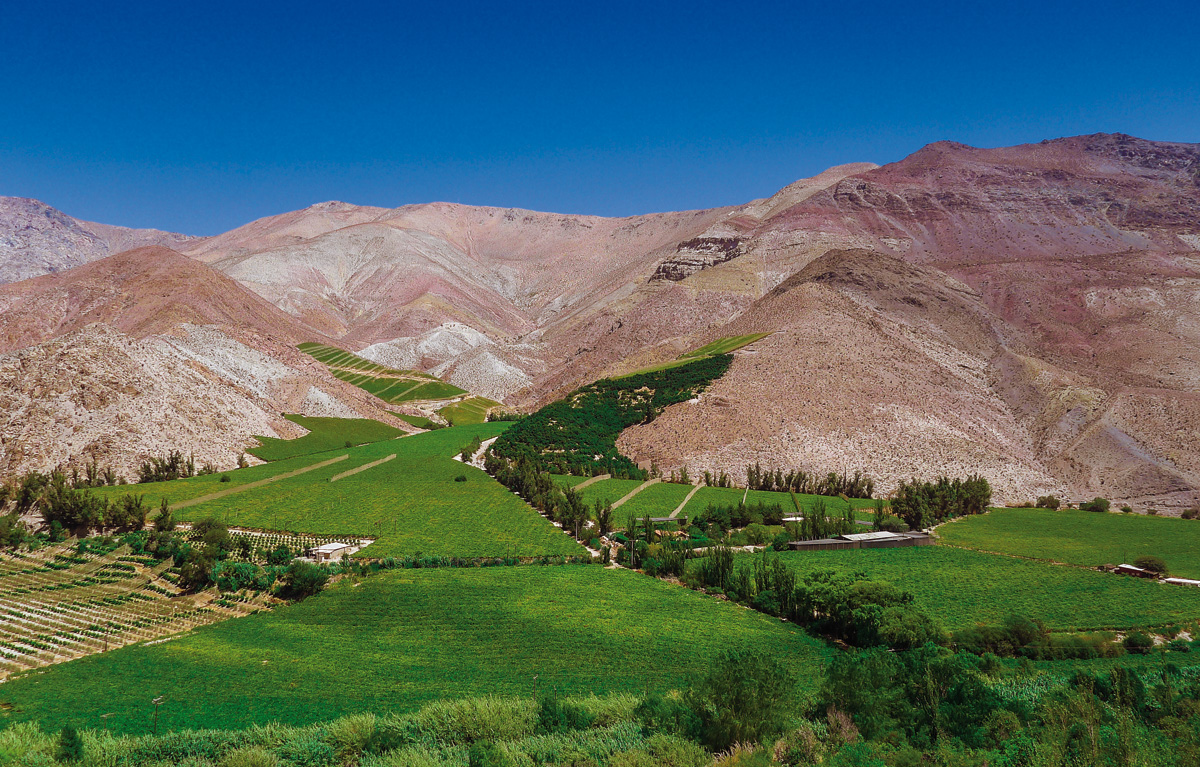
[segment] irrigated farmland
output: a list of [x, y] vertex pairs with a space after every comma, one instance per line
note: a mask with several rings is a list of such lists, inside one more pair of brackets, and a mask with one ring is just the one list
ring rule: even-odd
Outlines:
[[800, 677], [803, 689], [812, 689], [829, 650], [794, 627], [745, 609], [627, 571], [590, 566], [526, 566], [470, 569], [400, 570], [341, 585], [304, 602], [207, 629], [165, 644], [133, 647], [88, 658], [5, 684], [0, 694], [7, 720], [40, 720], [46, 727], [91, 726], [107, 713], [106, 727], [119, 732], [147, 733], [151, 726], [149, 699], [164, 696], [159, 728], [210, 727], [231, 728], [272, 721], [303, 724], [357, 711], [407, 710], [431, 700], [487, 694], [533, 695], [537, 689], [562, 692], [663, 691], [681, 686], [723, 648], [765, 646]]
[[[941, 621], [946, 628], [956, 630], [980, 624], [996, 624], [1012, 613], [1042, 620], [1051, 630], [1084, 630], [1157, 626], [1200, 619], [1200, 589], [1180, 587], [1082, 569], [940, 546], [892, 549], [792, 552], [773, 555], [800, 574], [823, 570], [860, 571], [875, 580], [887, 581], [913, 594], [918, 608]], [[751, 566], [751, 554], [737, 558], [741, 566]]]
[[[482, 471], [451, 459], [475, 437], [486, 439], [499, 434], [509, 424], [493, 423], [443, 429], [363, 446], [310, 455], [227, 473], [230, 482], [222, 482], [216, 475], [137, 486], [152, 507], [164, 496], [171, 504], [194, 503], [178, 509], [177, 516], [188, 521], [214, 517], [230, 525], [261, 529], [376, 538], [363, 554], [375, 557], [421, 554], [467, 557], [494, 556], [583, 555], [583, 549]], [[336, 476], [392, 455], [397, 458], [332, 482]], [[130, 492], [129, 487], [100, 489], [111, 496]], [[272, 480], [240, 492], [228, 492], [262, 480]]]
[[261, 460], [272, 461], [333, 450], [350, 444], [359, 445], [395, 438], [404, 434], [401, 430], [383, 423], [368, 419], [354, 419], [311, 417], [289, 414], [286, 418], [309, 430], [308, 434], [296, 439], [286, 440], [260, 436], [256, 438], [262, 443], [261, 447], [248, 450], [248, 452]]
[[419, 371], [405, 370], [395, 370], [369, 361], [336, 347], [314, 343], [299, 344], [300, 350], [312, 356], [327, 366], [333, 375], [363, 389], [389, 403], [430, 400], [442, 400], [465, 395], [466, 391], [442, 381], [434, 376]]
[[964, 547], [1092, 567], [1104, 564], [1130, 563], [1144, 554], [1163, 558], [1173, 575], [1200, 579], [1200, 521], [1117, 513], [1099, 513], [1076, 510], [996, 509], [985, 515], [970, 517], [942, 526], [938, 531], [946, 542]]

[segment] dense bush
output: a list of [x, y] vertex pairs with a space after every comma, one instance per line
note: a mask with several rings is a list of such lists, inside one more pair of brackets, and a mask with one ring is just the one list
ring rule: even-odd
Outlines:
[[981, 625], [954, 633], [952, 644], [958, 649], [978, 655], [991, 654], [1002, 657], [1022, 657], [1037, 660], [1052, 660], [1109, 658], [1120, 654], [1121, 648], [1102, 635], [1052, 635], [1041, 621], [1021, 615], [1009, 615], [1001, 625]]
[[1093, 512], [1104, 513], [1110, 511], [1110, 500], [1096, 496], [1093, 500], [1079, 504], [1081, 510]]
[[957, 517], [985, 513], [991, 501], [991, 489], [987, 479], [977, 475], [970, 475], [965, 480], [942, 477], [933, 482], [924, 482], [916, 480], [901, 482], [891, 503], [893, 513], [907, 523], [910, 529], [921, 529]]
[[164, 456], [152, 456], [141, 464], [138, 471], [138, 483], [159, 482], [191, 477], [197, 475], [194, 458], [190, 457], [185, 459], [180, 450], [173, 450]]
[[46, 524], [56, 523], [68, 530], [86, 535], [91, 530], [111, 529], [122, 530], [140, 529], [145, 523], [147, 510], [144, 504], [144, 496], [127, 494], [113, 502], [98, 496], [88, 490], [72, 488], [62, 473], [56, 472], [51, 475], [48, 483], [41, 490], [36, 502]]
[[1060, 502], [1058, 498], [1052, 495], [1038, 497], [1035, 506], [1038, 508], [1042, 508], [1056, 510], [1060, 507]]

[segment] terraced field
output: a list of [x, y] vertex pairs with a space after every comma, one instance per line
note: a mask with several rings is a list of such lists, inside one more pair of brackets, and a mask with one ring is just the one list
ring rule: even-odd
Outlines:
[[[97, 492], [114, 497], [132, 491], [145, 494], [147, 504], [156, 508], [163, 497], [173, 504], [196, 503], [178, 509], [177, 517], [190, 521], [214, 516], [232, 526], [270, 530], [377, 539], [359, 555], [377, 557], [423, 553], [459, 557], [562, 555], [585, 554], [582, 548], [484, 472], [451, 459], [474, 438], [489, 439], [506, 429], [506, 422], [443, 429], [357, 447], [293, 458], [227, 473], [230, 481], [222, 484], [217, 475], [136, 486], [102, 488]], [[397, 458], [331, 483], [332, 477], [392, 455]], [[274, 480], [239, 492], [206, 498], [264, 480]], [[318, 467], [298, 474], [292, 473], [314, 466]], [[467, 477], [465, 482], [454, 481], [460, 475]]]
[[[862, 571], [874, 579], [887, 581], [914, 594], [917, 606], [953, 630], [984, 623], [994, 624], [1015, 613], [1040, 619], [1055, 631], [1115, 629], [1173, 624], [1200, 619], [1200, 589], [1179, 587], [1083, 569], [941, 546], [899, 549], [788, 552], [777, 555], [781, 561], [800, 573], [822, 570]], [[752, 566], [752, 555], [737, 558], [740, 566]]]
[[1163, 559], [1173, 575], [1200, 579], [1200, 521], [1113, 512], [1099, 513], [1076, 510], [1012, 509], [995, 509], [987, 514], [954, 521], [939, 528], [939, 534], [945, 542], [962, 547], [1093, 567], [1101, 564], [1131, 562], [1141, 555], [1154, 555]]
[[263, 446], [247, 450], [250, 454], [264, 461], [272, 461], [333, 450], [345, 446], [347, 442], [356, 445], [365, 444], [394, 438], [405, 434], [401, 430], [383, 423], [369, 419], [353, 419], [310, 417], [295, 415], [285, 415], [287, 419], [309, 430], [308, 434], [296, 439], [286, 440], [260, 436], [256, 437]]
[[302, 343], [298, 348], [326, 365], [335, 376], [369, 392], [389, 403], [436, 400], [443, 400], [466, 395], [466, 391], [444, 382], [432, 375], [418, 371], [392, 369], [364, 359], [337, 347], [313, 343]]
[[265, 606], [261, 598], [222, 597], [214, 590], [200, 594], [181, 596], [173, 583], [163, 575], [171, 562], [158, 563], [131, 555], [126, 547], [102, 556], [78, 554], [66, 545], [29, 553], [7, 552], [0, 562], [0, 680], [31, 669], [177, 633], [200, 626], [250, 614]]
[[487, 412], [492, 408], [499, 406], [499, 402], [479, 396], [473, 396], [442, 408], [437, 412], [452, 425], [467, 425], [483, 423], [487, 420]]
[[803, 689], [811, 690], [830, 650], [791, 625], [727, 603], [631, 572], [594, 566], [524, 567], [393, 571], [355, 583], [345, 581], [302, 603], [200, 630], [166, 644], [132, 647], [70, 663], [0, 686], [0, 721], [40, 720], [44, 727], [95, 726], [100, 714], [111, 713], [105, 725], [116, 732], [143, 733], [150, 729], [149, 700], [161, 694], [160, 730], [194, 727], [238, 728], [256, 722], [310, 723], [358, 711], [408, 711], [430, 700], [488, 694], [529, 695], [552, 687], [562, 693], [663, 691], [682, 686], [703, 661], [726, 647], [765, 646], [800, 677]]

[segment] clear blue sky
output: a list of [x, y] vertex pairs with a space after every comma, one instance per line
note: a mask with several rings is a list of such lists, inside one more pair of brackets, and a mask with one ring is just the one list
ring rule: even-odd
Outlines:
[[990, 147], [1091, 132], [1124, 132], [1152, 139], [1200, 142], [1200, 3], [1190, 2], [970, 2], [592, 3], [206, 2], [6, 3], [0, 24], [0, 194], [37, 197], [79, 218], [211, 235], [256, 218], [331, 199], [385, 206], [434, 200], [611, 215], [735, 204], [759, 197], [831, 165], [855, 161], [890, 162], [940, 138]]

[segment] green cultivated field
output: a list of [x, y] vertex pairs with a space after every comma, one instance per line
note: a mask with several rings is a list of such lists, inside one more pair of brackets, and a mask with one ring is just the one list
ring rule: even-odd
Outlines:
[[594, 566], [526, 567], [393, 571], [355, 583], [343, 582], [304, 602], [208, 628], [159, 645], [130, 647], [63, 664], [0, 686], [1, 721], [38, 720], [52, 732], [65, 725], [99, 727], [101, 714], [111, 714], [103, 725], [116, 732], [145, 733], [151, 729], [151, 698], [163, 695], [159, 731], [183, 728], [239, 728], [255, 722], [311, 723], [358, 711], [404, 711], [433, 700], [490, 694], [533, 696], [536, 685], [563, 693], [664, 691], [684, 685], [691, 673], [703, 671], [707, 660], [726, 647], [764, 646], [801, 678], [803, 690], [812, 690], [829, 650], [787, 623], [631, 572]]
[[[614, 520], [616, 524], [625, 525], [630, 518], [641, 518], [646, 516], [659, 517], [666, 517], [681, 503], [692, 487], [688, 485], [665, 483], [658, 483], [644, 490], [614, 511]], [[585, 487], [584, 494], [589, 490]]]
[[467, 392], [426, 373], [408, 370], [395, 370], [364, 359], [337, 347], [313, 343], [302, 343], [297, 348], [313, 357], [327, 366], [332, 374], [390, 403], [420, 400], [432, 400], [447, 399], [463, 395]]
[[[939, 619], [947, 629], [956, 630], [982, 623], [994, 625], [1013, 612], [1042, 620], [1051, 630], [1095, 630], [1167, 625], [1200, 618], [1200, 589], [1179, 587], [1083, 569], [939, 546], [896, 549], [790, 552], [778, 555], [785, 564], [801, 573], [823, 570], [863, 571], [873, 579], [887, 581], [914, 594], [918, 608]], [[742, 566], [751, 566], [751, 555], [738, 558]]]
[[575, 487], [591, 478], [589, 477], [570, 475], [551, 475], [551, 478], [555, 485], [561, 488]]
[[[231, 525], [262, 529], [378, 538], [362, 554], [375, 557], [422, 553], [464, 557], [585, 553], [577, 544], [483, 472], [451, 459], [476, 436], [486, 440], [507, 428], [507, 422], [444, 429], [358, 447], [310, 455], [227, 473], [231, 481], [220, 484], [218, 475], [134, 486], [104, 488], [104, 495], [117, 496], [132, 491], [145, 494], [148, 506], [157, 507], [162, 496], [174, 504], [346, 455], [348, 459], [312, 471], [178, 510], [177, 517], [188, 521], [214, 516]], [[393, 460], [336, 482], [329, 481], [332, 476], [394, 454]], [[457, 475], [466, 475], [467, 482], [454, 482]]]
[[333, 450], [344, 446], [347, 441], [357, 445], [392, 439], [405, 433], [387, 424], [369, 419], [352, 419], [309, 417], [297, 415], [286, 415], [287, 419], [309, 430], [308, 434], [296, 439], [288, 440], [257, 436], [263, 446], [246, 451], [261, 460], [271, 461]]
[[466, 425], [484, 423], [489, 409], [497, 406], [501, 403], [483, 397], [475, 396], [442, 408], [438, 412], [453, 425]]
[[1077, 510], [997, 509], [985, 515], [971, 517], [943, 525], [938, 534], [948, 543], [964, 547], [1087, 566], [1128, 563], [1143, 555], [1154, 555], [1163, 558], [1173, 575], [1200, 579], [1200, 521], [1117, 513], [1096, 513]]
[[728, 337], [718, 340], [683, 355], [682, 358], [694, 358], [727, 353], [734, 351], [770, 335], [770, 333], [760, 333], [740, 336]]
[[[580, 495], [589, 508], [593, 508], [596, 502], [615, 502], [644, 483], [639, 480], [607, 479], [596, 483], [580, 491]], [[620, 509], [614, 511], [614, 518], [619, 515]]]

